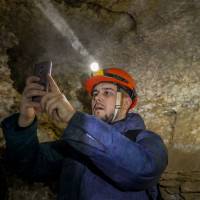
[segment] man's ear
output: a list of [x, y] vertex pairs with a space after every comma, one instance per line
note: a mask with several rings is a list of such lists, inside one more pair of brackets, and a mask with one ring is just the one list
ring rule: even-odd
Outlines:
[[131, 100], [130, 96], [125, 94], [124, 96], [123, 94], [123, 105], [124, 109], [128, 110], [130, 107], [132, 103], [132, 98]]

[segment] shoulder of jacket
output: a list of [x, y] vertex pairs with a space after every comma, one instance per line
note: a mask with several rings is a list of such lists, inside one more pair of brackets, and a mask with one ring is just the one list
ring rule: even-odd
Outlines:
[[151, 138], [149, 137], [154, 138], [161, 139], [160, 135], [159, 135], [156, 133], [152, 131], [144, 129], [136, 129], [134, 130], [129, 130], [123, 134], [125, 135], [125, 136], [134, 141], [136, 141], [146, 138]]
[[161, 136], [158, 134], [150, 130], [145, 130], [141, 131], [142, 132], [138, 135], [137, 139], [138, 141], [146, 138], [150, 138], [156, 140], [162, 140]]

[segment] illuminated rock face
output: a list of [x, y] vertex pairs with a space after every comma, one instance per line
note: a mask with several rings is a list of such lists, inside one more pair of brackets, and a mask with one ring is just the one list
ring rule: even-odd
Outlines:
[[[89, 1], [85, 0], [77, 1], [58, 0], [54, 1], [39, 1], [17, 0], [0, 1], [0, 95], [1, 99], [0, 106], [0, 119], [18, 110], [20, 94], [23, 89], [25, 77], [32, 73], [32, 67], [34, 63], [43, 60], [52, 59], [54, 64], [53, 69], [53, 74], [63, 91], [76, 108], [82, 111], [90, 111], [89, 104], [86, 95], [82, 89], [82, 79], [87, 74], [89, 64], [94, 59], [104, 66], [121, 67], [129, 71], [137, 80], [139, 100], [137, 111], [144, 117], [147, 127], [161, 135], [169, 149], [169, 165], [161, 180], [161, 189], [164, 199], [200, 199], [200, 134], [200, 57], [200, 50], [199, 46], [200, 40], [200, 28], [199, 4], [198, 0], [189, 1], [185, 0], [178, 1], [168, 0], [152, 0], [108, 1], [104, 0]], [[10, 199], [27, 199], [28, 194], [34, 191], [39, 200], [45, 191], [45, 199], [54, 199], [54, 195], [45, 186], [42, 190], [40, 185], [29, 186], [21, 181], [9, 181], [10, 189]], [[54, 139], [53, 131], [60, 132], [52, 122], [49, 126], [47, 117], [42, 117], [39, 133], [41, 141]], [[1, 145], [4, 141], [1, 133]], [[45, 3], [46, 10], [42, 7]]]

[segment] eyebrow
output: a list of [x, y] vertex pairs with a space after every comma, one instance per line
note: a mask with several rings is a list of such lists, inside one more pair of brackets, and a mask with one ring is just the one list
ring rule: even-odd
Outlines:
[[[116, 91], [112, 88], [109, 88], [105, 87], [106, 88], [100, 88], [103, 90], [109, 90]], [[100, 90], [95, 89], [91, 92], [95, 92]]]
[[101, 89], [106, 90], [111, 90], [116, 91], [112, 88], [105, 88], [107, 87]]

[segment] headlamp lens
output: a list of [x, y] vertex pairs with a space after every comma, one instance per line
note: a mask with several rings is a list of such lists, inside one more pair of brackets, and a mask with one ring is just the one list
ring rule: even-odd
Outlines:
[[99, 64], [97, 62], [93, 62], [92, 64], [91, 62], [90, 68], [92, 72], [97, 72], [99, 69]]

